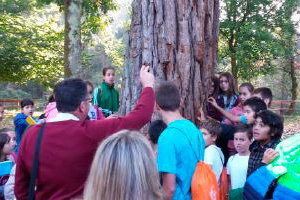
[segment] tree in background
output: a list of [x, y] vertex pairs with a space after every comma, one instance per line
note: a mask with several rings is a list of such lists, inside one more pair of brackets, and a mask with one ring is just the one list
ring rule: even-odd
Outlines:
[[274, 66], [272, 62], [276, 59], [281, 58], [289, 58], [292, 54], [291, 49], [283, 44], [292, 39], [293, 33], [293, 25], [290, 19], [298, 4], [299, 4], [299, 0], [229, 0], [223, 0], [221, 8], [220, 36], [219, 57], [219, 62], [229, 62], [231, 67], [231, 71], [236, 80], [239, 78], [248, 80], [261, 74], [267, 74], [274, 71]]
[[207, 95], [207, 80], [213, 72], [216, 63], [217, 43], [219, 15], [219, 0], [213, 0], [206, 1], [202, 0], [189, 1], [159, 0], [149, 1], [139, 0], [134, 0], [132, 4], [132, 17], [129, 35], [129, 48], [127, 52], [124, 70], [121, 100], [121, 113], [125, 113], [131, 110], [140, 93], [141, 87], [139, 83], [138, 76], [140, 66], [145, 63], [150, 65], [155, 75], [157, 80], [169, 80], [174, 81], [180, 90], [181, 96], [181, 109], [184, 116], [194, 121], [199, 114], [199, 109]]
[[64, 35], [64, 77], [67, 78], [73, 76], [79, 76], [80, 78], [82, 67], [82, 42], [81, 37], [82, 31], [81, 27], [85, 24], [88, 24], [90, 31], [97, 31], [101, 25], [101, 16], [109, 10], [116, 8], [115, 4], [110, 0], [95, 1], [93, 0], [36, 0], [40, 3], [45, 4], [55, 3], [60, 6], [64, 13], [65, 28]]

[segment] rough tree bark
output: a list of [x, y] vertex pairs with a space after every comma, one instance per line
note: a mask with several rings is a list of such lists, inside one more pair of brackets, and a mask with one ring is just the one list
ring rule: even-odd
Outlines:
[[64, 46], [64, 77], [67, 78], [80, 75], [79, 71], [81, 68], [81, 25], [81, 12], [82, 0], [64, 0], [65, 27]]
[[206, 90], [209, 78], [213, 72], [216, 64], [217, 46], [217, 39], [219, 27], [219, 0], [183, 0], [179, 1], [175, 0], [134, 0], [132, 4], [132, 18], [129, 36], [129, 48], [127, 52], [124, 71], [120, 113], [124, 114], [132, 109], [139, 95], [141, 88], [139, 81], [139, 72], [140, 66], [144, 63], [149, 64], [153, 70], [157, 80], [172, 80], [180, 88], [182, 105], [181, 108], [182, 114], [193, 121], [200, 114], [199, 109], [208, 94]]

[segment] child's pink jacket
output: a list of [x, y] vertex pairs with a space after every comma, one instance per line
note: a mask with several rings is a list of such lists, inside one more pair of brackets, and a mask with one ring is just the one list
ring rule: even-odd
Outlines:
[[[244, 111], [243, 106], [240, 102], [238, 105], [233, 108], [232, 107], [231, 114], [234, 116], [240, 116], [244, 114]], [[229, 125], [233, 125], [235, 123], [231, 122], [228, 118], [227, 120], [226, 118], [225, 123]]]
[[56, 117], [56, 116], [58, 113], [56, 106], [56, 102], [52, 102], [48, 104], [45, 111], [45, 115], [46, 121], [47, 121], [52, 118]]

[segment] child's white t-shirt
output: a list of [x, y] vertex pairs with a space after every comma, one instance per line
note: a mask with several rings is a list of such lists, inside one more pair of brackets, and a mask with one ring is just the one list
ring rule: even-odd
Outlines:
[[234, 154], [236, 155], [231, 156], [228, 161], [227, 164], [227, 174], [230, 175], [231, 181], [231, 189], [243, 188], [246, 181], [247, 175], [248, 164], [249, 156], [241, 156], [238, 154]]
[[222, 172], [223, 168], [224, 158], [224, 156], [220, 148], [215, 145], [211, 145], [205, 148], [204, 162], [207, 164], [211, 165], [214, 172], [216, 174], [217, 180], [219, 183], [220, 176]]

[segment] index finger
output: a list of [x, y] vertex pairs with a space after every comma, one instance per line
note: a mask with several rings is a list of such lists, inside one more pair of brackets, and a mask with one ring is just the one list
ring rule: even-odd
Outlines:
[[141, 71], [149, 71], [150, 66], [148, 65], [142, 65]]

